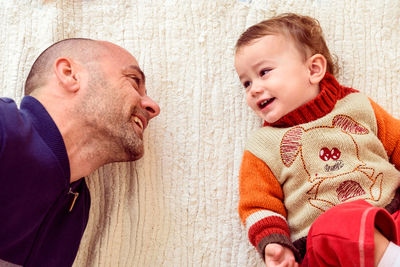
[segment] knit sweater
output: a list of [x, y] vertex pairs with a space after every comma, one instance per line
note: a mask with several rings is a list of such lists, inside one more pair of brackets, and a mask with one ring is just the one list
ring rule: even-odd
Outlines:
[[279, 243], [292, 249], [299, 260], [305, 254], [305, 239], [312, 222], [326, 210], [340, 203], [358, 199], [363, 199], [376, 206], [387, 207], [397, 199], [396, 191], [400, 183], [400, 174], [397, 170], [400, 166], [400, 146], [398, 142], [400, 138], [400, 121], [394, 118], [366, 96], [353, 89], [341, 86], [328, 72], [320, 84], [320, 93], [316, 98], [286, 115], [273, 124], [267, 124], [253, 134], [246, 144], [239, 177], [240, 189], [239, 214], [248, 231], [250, 241], [264, 258], [265, 246], [270, 243]]

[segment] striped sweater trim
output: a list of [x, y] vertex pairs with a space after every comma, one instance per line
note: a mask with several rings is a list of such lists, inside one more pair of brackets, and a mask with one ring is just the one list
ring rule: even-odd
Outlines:
[[252, 226], [258, 222], [266, 218], [274, 216], [275, 217], [277, 217], [281, 219], [287, 224], [286, 218], [280, 214], [272, 211], [266, 210], [262, 210], [255, 212], [250, 215], [246, 218], [246, 228], [248, 232]]
[[289, 230], [290, 232], [288, 225], [283, 221], [276, 217], [268, 217], [264, 219], [263, 219], [255, 224], [251, 227], [248, 233], [250, 242], [255, 246], [259, 246], [258, 245], [264, 238], [269, 236], [273, 234], [278, 234], [284, 236], [289, 240], [290, 236], [289, 235]]
[[280, 214], [269, 211], [261, 211], [251, 214], [246, 222], [251, 221], [255, 223], [249, 223], [248, 227], [248, 234], [249, 240], [253, 246], [255, 246], [260, 254], [263, 260], [265, 259], [265, 247], [269, 244], [273, 243], [277, 243], [287, 247], [291, 249], [295, 255], [297, 261], [300, 261], [301, 259], [300, 255], [297, 249], [295, 248], [290, 239], [290, 232], [289, 227], [285, 218]]
[[248, 236], [251, 243], [256, 247], [260, 247], [260, 242], [264, 240], [264, 248], [267, 243], [265, 242], [265, 238], [271, 235], [277, 235], [282, 236], [280, 243], [286, 243], [286, 240], [290, 240], [290, 232], [289, 227], [285, 218], [281, 215], [277, 213], [272, 212], [263, 210], [254, 213], [247, 218], [246, 222], [247, 222], [246, 226], [248, 227]]

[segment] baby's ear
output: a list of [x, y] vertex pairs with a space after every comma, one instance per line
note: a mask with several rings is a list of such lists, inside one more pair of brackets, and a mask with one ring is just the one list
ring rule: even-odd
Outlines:
[[308, 59], [308, 64], [310, 75], [310, 83], [313, 84], [317, 84], [322, 80], [325, 75], [326, 71], [327, 62], [324, 56], [320, 54], [315, 54]]

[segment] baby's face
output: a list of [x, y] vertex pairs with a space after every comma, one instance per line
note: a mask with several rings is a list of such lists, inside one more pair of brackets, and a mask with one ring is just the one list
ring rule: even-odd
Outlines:
[[305, 60], [296, 47], [292, 40], [282, 35], [266, 35], [239, 49], [235, 56], [235, 67], [241, 82], [245, 88], [247, 104], [255, 111], [258, 116], [269, 123], [275, 122], [288, 113], [308, 102], [317, 96], [319, 92], [319, 86], [311, 84], [310, 79], [310, 75], [309, 60]]

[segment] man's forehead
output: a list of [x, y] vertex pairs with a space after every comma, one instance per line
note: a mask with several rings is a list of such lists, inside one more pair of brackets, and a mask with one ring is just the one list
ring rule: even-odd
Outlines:
[[141, 70], [137, 61], [135, 57], [125, 49], [117, 45], [110, 42], [104, 41], [99, 41], [102, 46], [107, 49], [106, 55], [107, 61], [114, 61], [114, 63], [120, 66], [122, 70], [130, 71], [134, 71], [139, 73], [144, 79], [144, 74], [142, 70]]
[[113, 58], [124, 59], [133, 63], [131, 64], [136, 64], [137, 66], [137, 61], [136, 59], [130, 52], [123, 48], [113, 43], [105, 41], [98, 41], [102, 47], [106, 49], [106, 53], [108, 52]]

